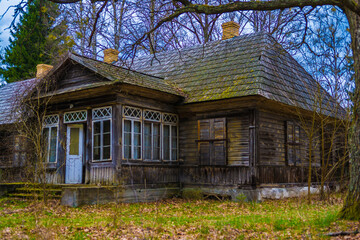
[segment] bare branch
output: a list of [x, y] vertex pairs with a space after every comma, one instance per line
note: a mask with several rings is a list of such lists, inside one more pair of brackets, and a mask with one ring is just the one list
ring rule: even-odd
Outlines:
[[101, 13], [104, 9], [108, 2], [108, 0], [105, 0], [103, 4], [97, 13], [95, 18], [95, 22], [94, 22], [92, 31], [89, 38], [89, 42], [88, 47], [91, 45], [93, 36], [95, 34], [97, 23]]

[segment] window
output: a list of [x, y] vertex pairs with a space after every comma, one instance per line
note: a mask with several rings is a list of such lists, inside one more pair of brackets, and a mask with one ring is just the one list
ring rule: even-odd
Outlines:
[[45, 116], [44, 121], [45, 125], [43, 129], [43, 134], [45, 158], [47, 162], [52, 163], [58, 162], [57, 161], [57, 157], [58, 137], [58, 130], [59, 116], [57, 115], [47, 115], [49, 116]]
[[163, 115], [163, 159], [173, 161], [177, 160], [178, 156], [178, 131], [177, 124], [178, 120], [177, 115], [173, 114], [165, 113]]
[[210, 119], [198, 120], [198, 145], [199, 161], [201, 165], [226, 165], [226, 118], [214, 118]]
[[123, 130], [123, 139], [124, 151], [123, 155], [125, 159], [130, 159], [139, 160], [142, 158], [141, 153], [141, 117], [142, 113], [141, 109], [132, 107], [125, 106], [123, 114], [124, 118], [123, 125], [124, 125]]
[[177, 160], [178, 156], [178, 119], [177, 115], [168, 113], [162, 113], [157, 111], [132, 107], [128, 106], [124, 106], [123, 111], [123, 159], [142, 160], [151, 160], [158, 161], [162, 159], [164, 160], [171, 161]]
[[111, 140], [112, 124], [111, 120], [112, 114], [112, 107], [104, 107], [102, 108], [92, 109], [93, 125], [93, 161], [106, 161], [111, 160]]
[[298, 164], [301, 162], [300, 141], [300, 126], [291, 121], [287, 121], [286, 124], [286, 131], [287, 135], [286, 139], [287, 145], [287, 161], [288, 165], [292, 166], [293, 165]]

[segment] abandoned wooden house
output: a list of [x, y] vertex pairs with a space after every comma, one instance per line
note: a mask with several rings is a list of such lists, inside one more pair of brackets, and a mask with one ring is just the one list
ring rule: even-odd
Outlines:
[[[52, 88], [40, 97], [49, 98], [43, 134], [48, 138], [47, 176], [48, 182], [58, 184], [90, 184], [112, 185], [121, 183], [126, 187], [136, 188], [138, 193], [146, 190], [157, 189], [156, 194], [177, 193], [180, 189], [197, 188], [210, 192], [227, 194], [233, 197], [243, 190], [260, 188], [270, 184], [293, 185], [307, 182], [309, 162], [309, 138], [304, 130], [311, 122], [311, 113], [321, 106], [323, 114], [335, 117], [335, 112], [343, 111], [336, 102], [269, 34], [259, 33], [237, 36], [238, 25], [233, 22], [223, 24], [223, 39], [205, 44], [144, 57], [135, 60], [129, 69], [119, 66], [117, 49], [104, 50], [104, 62], [70, 53], [41, 79], [54, 79]], [[315, 170], [320, 167], [320, 147], [314, 139], [311, 153], [312, 159], [311, 164]], [[14, 88], [21, 82], [9, 84], [0, 90], [1, 101], [5, 101], [6, 89]], [[1, 118], [0, 113], [0, 124], [7, 124]], [[306, 116], [300, 121], [299, 114]]]

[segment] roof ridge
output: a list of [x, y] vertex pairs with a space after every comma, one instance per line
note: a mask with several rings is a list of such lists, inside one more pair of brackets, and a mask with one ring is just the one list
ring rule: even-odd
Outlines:
[[106, 65], [116, 68], [128, 71], [151, 77], [156, 78], [163, 80], [165, 80], [164, 78], [160, 77], [145, 73], [141, 72], [128, 68], [126, 68], [122, 66], [116, 65], [109, 63], [104, 62], [96, 59], [81, 55], [77, 53], [73, 52], [71, 52], [71, 55], [75, 55], [76, 57], [85, 58], [89, 60], [93, 61]]

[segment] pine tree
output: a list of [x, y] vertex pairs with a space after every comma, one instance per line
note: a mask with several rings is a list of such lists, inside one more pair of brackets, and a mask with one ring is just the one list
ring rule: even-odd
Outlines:
[[52, 64], [56, 59], [56, 58], [69, 49], [72, 45], [72, 39], [66, 35], [67, 26], [64, 21], [58, 22], [56, 19], [60, 13], [58, 5], [45, 0], [34, 0], [29, 5], [25, 12], [21, 17], [18, 24], [11, 29], [10, 45], [6, 47], [3, 55], [2, 56], [2, 64], [6, 66], [0, 69], [0, 75], [8, 82], [12, 82], [34, 77], [36, 72], [36, 65], [41, 63]]

